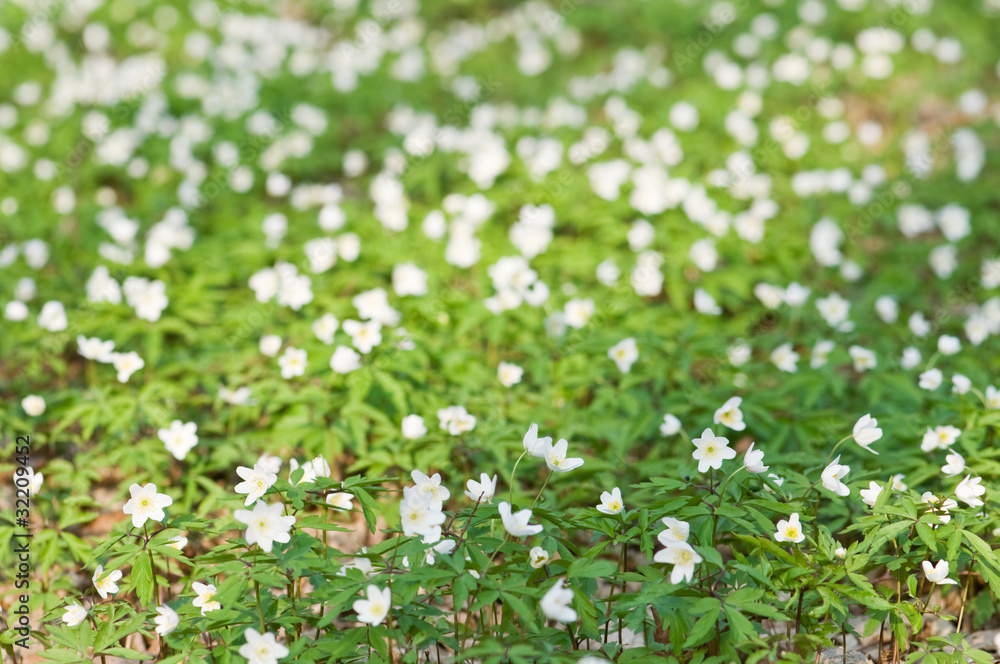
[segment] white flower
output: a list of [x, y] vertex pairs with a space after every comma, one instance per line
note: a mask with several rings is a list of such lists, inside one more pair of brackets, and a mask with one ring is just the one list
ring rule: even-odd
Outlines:
[[824, 469], [821, 477], [824, 488], [842, 497], [849, 495], [850, 489], [840, 480], [850, 472], [850, 466], [840, 464], [840, 455]]
[[442, 479], [439, 473], [429, 476], [418, 470], [412, 470], [411, 477], [416, 486], [414, 488], [415, 492], [429, 496], [439, 510], [442, 504], [450, 498], [450, 491], [442, 485]]
[[632, 365], [638, 358], [639, 354], [635, 339], [630, 337], [621, 341], [608, 350], [608, 357], [614, 361], [619, 369], [623, 373], [628, 373]]
[[736, 456], [736, 451], [729, 447], [729, 442], [727, 438], [715, 436], [711, 429], [706, 428], [703, 432], [701, 437], [692, 440], [697, 449], [692, 453], [692, 457], [699, 462], [698, 470], [702, 473], [706, 472], [711, 468], [719, 470], [724, 460], [731, 459]]
[[179, 420], [173, 420], [169, 428], [162, 428], [158, 430], [158, 437], [164, 444], [167, 450], [178, 460], [183, 460], [187, 454], [198, 442], [197, 429], [197, 424], [193, 422], [185, 423]]
[[264, 501], [260, 500], [254, 506], [253, 510], [236, 510], [233, 514], [237, 521], [247, 526], [246, 541], [248, 546], [257, 543], [263, 551], [271, 553], [274, 542], [285, 543], [290, 541], [290, 531], [295, 522], [295, 516], [283, 516], [284, 505], [279, 502], [269, 506]]
[[874, 481], [871, 481], [868, 489], [861, 489], [859, 492], [864, 503], [869, 506], [873, 506], [884, 488]]
[[574, 594], [572, 590], [563, 587], [563, 580], [561, 577], [545, 594], [540, 601], [540, 607], [545, 616], [550, 619], [565, 623], [577, 621], [577, 612], [570, 606]]
[[[329, 477], [331, 472], [329, 464], [322, 456], [318, 456], [302, 465], [303, 475], [297, 484], [308, 483], [313, 483], [317, 477]], [[290, 459], [290, 466], [289, 481], [295, 471], [300, 467], [297, 459]]]
[[43, 414], [46, 408], [46, 402], [42, 397], [35, 395], [28, 395], [21, 402], [22, 407], [26, 414], [33, 417]]
[[1000, 390], [991, 385], [986, 388], [985, 393], [985, 397], [986, 407], [990, 409], [1000, 409]]
[[849, 353], [854, 362], [855, 371], [862, 372], [875, 367], [877, 363], [875, 352], [857, 345], [853, 345], [849, 347]]
[[922, 362], [922, 356], [918, 349], [912, 347], [908, 347], [903, 350], [900, 360], [901, 367], [908, 370], [916, 367]]
[[383, 590], [374, 585], [368, 585], [367, 590], [367, 598], [356, 600], [353, 604], [353, 609], [357, 614], [358, 621], [375, 626], [381, 624], [387, 616], [391, 606], [391, 589], [387, 588]]
[[932, 429], [929, 426], [922, 439], [921, 446], [921, 450], [925, 452], [930, 452], [936, 449], [946, 449], [952, 445], [961, 434], [961, 430], [949, 425], [939, 426]]
[[172, 505], [172, 498], [165, 494], [158, 494], [155, 484], [149, 483], [143, 486], [133, 483], [129, 489], [131, 498], [123, 507], [124, 514], [132, 516], [133, 527], [139, 528], [143, 526], [147, 520], [162, 522], [165, 517], [164, 507]]
[[942, 473], [950, 477], [956, 476], [960, 474], [964, 471], [966, 466], [964, 458], [957, 452], [952, 452], [946, 455], [946, 464], [941, 469]]
[[304, 375], [307, 364], [307, 351], [293, 347], [288, 347], [278, 361], [281, 370], [281, 374], [284, 379], [289, 379], [293, 377]]
[[276, 335], [266, 335], [260, 338], [259, 347], [262, 354], [271, 357], [275, 357], [279, 351], [283, 342], [281, 337]]
[[96, 337], [88, 338], [80, 334], [77, 338], [79, 354], [88, 359], [104, 363], [110, 363], [112, 360], [112, 352], [116, 343], [110, 340], [103, 341]]
[[838, 328], [847, 320], [850, 308], [850, 302], [846, 300], [837, 293], [833, 293], [825, 298], [816, 299], [816, 305], [821, 315], [831, 327]]
[[770, 358], [779, 370], [790, 373], [795, 373], [797, 370], [797, 363], [800, 357], [792, 348], [791, 343], [784, 343], [774, 350], [771, 354]]
[[757, 449], [756, 451], [754, 448], [755, 443], [752, 442], [748, 448], [744, 456], [744, 466], [748, 472], [756, 474], [764, 472], [770, 467], [763, 465], [764, 451]]
[[531, 549], [529, 553], [529, 563], [532, 568], [538, 569], [546, 565], [550, 561], [551, 557], [547, 551], [541, 547], [536, 546]]
[[967, 377], [961, 374], [954, 374], [952, 377], [953, 389], [953, 393], [962, 395], [968, 393], [972, 386], [971, 380]]
[[982, 477], [971, 478], [971, 475], [967, 475], [959, 484], [955, 490], [955, 494], [958, 499], [972, 507], [979, 507], [985, 504], [979, 497], [985, 494], [986, 488], [980, 484]]
[[414, 295], [417, 296], [425, 295], [428, 293], [427, 280], [427, 273], [412, 263], [399, 263], [393, 269], [392, 278], [393, 288], [397, 295], [402, 296]]
[[415, 414], [410, 414], [403, 418], [401, 426], [401, 431], [404, 438], [411, 439], [416, 439], [426, 435], [427, 431], [423, 418], [419, 415]]
[[800, 522], [798, 513], [792, 513], [788, 520], [779, 520], [777, 527], [777, 531], [774, 536], [776, 541], [783, 542], [799, 543], [805, 539]]
[[949, 564], [947, 560], [941, 560], [936, 564], [932, 566], [930, 562], [926, 560], [922, 562], [922, 566], [926, 579], [936, 584], [942, 585], [957, 584], [957, 581], [948, 578], [949, 570]]
[[333, 343], [334, 335], [338, 328], [339, 322], [333, 314], [327, 313], [312, 323], [312, 330], [316, 337], [325, 344], [329, 345]]
[[464, 494], [471, 500], [478, 502], [491, 502], [496, 490], [497, 475], [493, 475], [492, 478], [486, 473], [482, 473], [479, 482], [471, 479], [467, 481], [467, 489]]
[[847, 549], [843, 547], [838, 547], [834, 552], [835, 556], [840, 559], [844, 559], [847, 553]]
[[49, 301], [44, 304], [38, 318], [38, 325], [44, 329], [53, 332], [64, 331], [67, 327], [68, 323], [64, 307], [62, 303], [57, 301]]
[[509, 388], [518, 383], [520, 383], [523, 375], [523, 369], [515, 364], [504, 362], [500, 362], [498, 366], [498, 381], [504, 386]]
[[938, 369], [934, 368], [926, 371], [920, 374], [918, 383], [919, 387], [928, 390], [935, 390], [940, 386], [943, 380], [943, 373]]
[[686, 542], [690, 532], [690, 524], [672, 517], [663, 517], [661, 520], [666, 529], [660, 532], [657, 537], [661, 544], [668, 547], [671, 543], [680, 542]]
[[175, 630], [179, 624], [179, 616], [173, 609], [165, 605], [161, 605], [156, 608], [157, 615], [153, 620], [157, 627], [155, 631], [162, 636], [166, 635]]
[[713, 419], [715, 424], [721, 424], [735, 431], [743, 431], [746, 427], [740, 407], [743, 399], [737, 395], [727, 400], [720, 408], [715, 411]]
[[961, 350], [961, 343], [958, 338], [950, 335], [942, 335], [938, 341], [938, 350], [945, 355], [953, 355], [957, 353]]
[[86, 619], [87, 613], [83, 606], [77, 603], [73, 603], [65, 607], [65, 612], [60, 619], [70, 627], [74, 627], [78, 625]]
[[252, 628], [247, 628], [244, 633], [246, 643], [239, 648], [239, 654], [247, 660], [249, 664], [278, 664], [278, 660], [289, 655], [289, 649], [281, 644], [277, 643], [275, 635], [268, 632], [261, 634]]
[[173, 548], [176, 550], [181, 551], [187, 546], [189, 540], [186, 536], [182, 535], [178, 535], [172, 537], [167, 541], [166, 546]]
[[546, 452], [552, 441], [551, 437], [538, 438], [538, 424], [532, 423], [522, 440], [524, 450], [530, 455], [541, 458], [545, 456]]
[[354, 497], [353, 494], [342, 492], [337, 492], [326, 495], [326, 503], [335, 508], [343, 510], [350, 510], [354, 507], [352, 501]]
[[361, 322], [349, 319], [344, 321], [342, 327], [345, 333], [351, 336], [353, 345], [360, 353], [365, 354], [369, 353], [374, 347], [381, 343], [382, 339], [381, 332], [382, 323], [377, 320], [370, 320], [363, 323]]
[[95, 589], [97, 590], [102, 599], [106, 599], [108, 594], [113, 594], [117, 593], [119, 589], [117, 581], [122, 578], [122, 572], [119, 570], [115, 570], [104, 576], [103, 566], [98, 565], [92, 578]]
[[525, 509], [516, 513], [512, 513], [510, 504], [505, 501], [498, 503], [498, 512], [501, 517], [505, 530], [514, 537], [522, 537], [534, 535], [540, 533], [544, 528], [540, 525], [528, 525], [532, 515], [531, 509]]
[[619, 487], [614, 487], [610, 493], [606, 491], [602, 492], [601, 497], [601, 504], [595, 506], [597, 510], [605, 514], [612, 515], [620, 513], [624, 510], [624, 505]]
[[111, 357], [113, 365], [117, 372], [117, 380], [122, 383], [127, 382], [132, 374], [145, 366], [144, 361], [136, 352], [132, 351], [127, 353], [112, 353]]
[[870, 444], [879, 440], [883, 434], [882, 429], [878, 428], [876, 419], [872, 418], [870, 414], [866, 414], [859, 419], [856, 423], [853, 430], [853, 437], [856, 443], [865, 450], [877, 455], [878, 453], [870, 448]]
[[823, 366], [827, 363], [829, 353], [833, 351], [835, 347], [834, 342], [829, 340], [818, 340], [812, 349], [810, 363], [811, 368], [819, 368]]
[[566, 472], [583, 465], [584, 462], [582, 458], [567, 458], [568, 442], [564, 439], [560, 439], [557, 443], [553, 444], [550, 442], [545, 449], [544, 458], [549, 469], [555, 472]]
[[442, 502], [438, 500], [429, 492], [421, 492], [409, 487], [404, 487], [404, 497], [400, 504], [400, 519], [404, 535], [409, 536], [419, 535], [426, 540], [433, 540], [440, 537], [440, 527], [446, 518], [442, 510]]
[[696, 310], [701, 313], [708, 315], [721, 315], [722, 309], [717, 303], [713, 296], [700, 287], [695, 291], [693, 300]]
[[259, 463], [252, 468], [253, 469], [241, 466], [237, 467], [236, 472], [244, 481], [235, 486], [235, 491], [240, 494], [247, 494], [244, 506], [248, 506], [260, 499], [266, 492], [277, 480], [277, 474], [270, 472]]
[[663, 421], [659, 429], [662, 436], [670, 436], [679, 432], [682, 426], [680, 420], [675, 416], [668, 413], [663, 416]]
[[338, 346], [331, 357], [330, 364], [331, 369], [336, 373], [345, 374], [355, 370], [361, 367], [361, 357], [356, 351], [349, 347], [345, 346]]
[[221, 604], [216, 600], [213, 599], [217, 591], [216, 585], [210, 584], [203, 584], [198, 582], [194, 582], [191, 587], [197, 596], [192, 602], [192, 606], [196, 608], [201, 608], [201, 613], [203, 616], [207, 613], [221, 608]]
[[702, 562], [702, 558], [687, 541], [675, 541], [669, 543], [666, 547], [655, 554], [653, 560], [659, 563], [667, 563], [673, 565], [670, 578], [670, 583], [677, 584], [685, 581], [690, 582], [693, 578], [696, 564]]

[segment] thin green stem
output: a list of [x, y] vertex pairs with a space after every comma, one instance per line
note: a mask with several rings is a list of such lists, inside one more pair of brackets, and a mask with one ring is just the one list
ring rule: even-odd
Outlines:
[[510, 477], [509, 488], [509, 501], [513, 506], [514, 477], [516, 472], [516, 470], [520, 460], [528, 453], [526, 449], [518, 458], [515, 463]]
[[260, 630], [262, 634], [266, 631], [266, 625], [260, 591], [260, 585], [258, 580], [254, 579], [255, 589], [255, 594], [260, 625]]

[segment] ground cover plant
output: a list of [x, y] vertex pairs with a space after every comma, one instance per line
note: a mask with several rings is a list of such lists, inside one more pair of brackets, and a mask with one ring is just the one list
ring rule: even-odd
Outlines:
[[0, 7], [0, 468], [8, 479], [0, 504], [0, 647], [5, 662], [321, 663], [334, 662], [992, 662], [1000, 649], [1000, 451], [1000, 205], [999, 3], [991, 0], [792, 0], [693, 2], [256, 1], [13, 0]]

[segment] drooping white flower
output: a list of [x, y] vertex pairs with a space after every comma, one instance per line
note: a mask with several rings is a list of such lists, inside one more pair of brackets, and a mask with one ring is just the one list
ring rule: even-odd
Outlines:
[[920, 388], [927, 390], [935, 390], [940, 386], [943, 380], [943, 375], [940, 369], [934, 368], [924, 372], [919, 375], [919, 380], [918, 384]]
[[179, 624], [179, 616], [173, 609], [165, 605], [161, 605], [156, 608], [157, 614], [153, 620], [156, 627], [155, 631], [162, 636], [169, 634], [177, 628]]
[[551, 437], [538, 438], [538, 424], [532, 423], [522, 440], [524, 450], [530, 455], [541, 458], [545, 456], [546, 451], [550, 445], [552, 440]]
[[663, 416], [663, 421], [659, 429], [662, 436], [670, 436], [678, 433], [681, 429], [682, 425], [679, 419], [675, 416], [668, 413]]
[[754, 449], [755, 442], [751, 442], [744, 456], [744, 466], [748, 472], [755, 474], [765, 472], [770, 467], [763, 464], [764, 452], [758, 449]]
[[337, 492], [326, 495], [326, 503], [334, 508], [344, 510], [350, 510], [354, 507], [352, 501], [354, 497], [353, 494], [344, 492]]
[[512, 513], [510, 504], [505, 501], [498, 504], [498, 512], [501, 517], [505, 529], [512, 537], [524, 537], [534, 535], [539, 533], [543, 530], [543, 526], [529, 524], [533, 512], [529, 509], [520, 510], [518, 513]]
[[871, 443], [878, 441], [883, 435], [882, 429], [877, 427], [878, 423], [876, 419], [872, 418], [870, 414], [866, 414], [859, 419], [856, 423], [853, 430], [853, 437], [856, 443], [865, 450], [877, 455], [878, 453], [870, 448]]
[[971, 475], [967, 475], [959, 484], [954, 491], [957, 498], [971, 507], [981, 507], [985, 502], [978, 497], [985, 494], [986, 488], [981, 485], [981, 477], [972, 478]]
[[88, 338], [80, 334], [77, 338], [79, 354], [88, 359], [94, 360], [103, 363], [110, 363], [112, 360], [112, 352], [116, 343], [110, 340], [104, 341], [96, 337]]
[[60, 619], [70, 627], [75, 627], [84, 621], [87, 616], [87, 611], [83, 606], [77, 603], [73, 603], [65, 606], [65, 612]]
[[884, 488], [874, 481], [871, 481], [868, 489], [861, 489], [859, 492], [864, 503], [869, 506], [873, 506]]
[[825, 468], [821, 477], [824, 488], [842, 497], [844, 497], [850, 494], [850, 489], [840, 480], [850, 472], [850, 466], [839, 464], [840, 456], [838, 455], [836, 459]]
[[931, 582], [940, 585], [944, 585], [957, 584], [957, 581], [948, 578], [949, 570], [949, 562], [946, 560], [940, 560], [934, 566], [928, 560], [922, 561], [922, 566], [926, 579]]
[[563, 580], [561, 577], [545, 594], [540, 601], [540, 608], [545, 616], [550, 619], [565, 623], [577, 621], [578, 614], [570, 605], [573, 599], [573, 591], [563, 587]]
[[330, 364], [331, 369], [336, 373], [341, 374], [345, 374], [360, 368], [361, 366], [361, 356], [352, 348], [345, 346], [338, 346], [331, 357]]

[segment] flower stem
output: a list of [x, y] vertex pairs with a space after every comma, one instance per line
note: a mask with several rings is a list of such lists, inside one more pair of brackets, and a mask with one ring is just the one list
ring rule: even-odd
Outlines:
[[259, 581], [255, 579], [254, 581], [255, 585], [255, 592], [258, 614], [260, 622], [260, 630], [262, 634], [266, 631], [266, 626], [261, 598]]
[[526, 449], [518, 458], [515, 463], [510, 477], [509, 488], [509, 501], [513, 506], [514, 478], [516, 471], [518, 465], [521, 459], [528, 453]]

